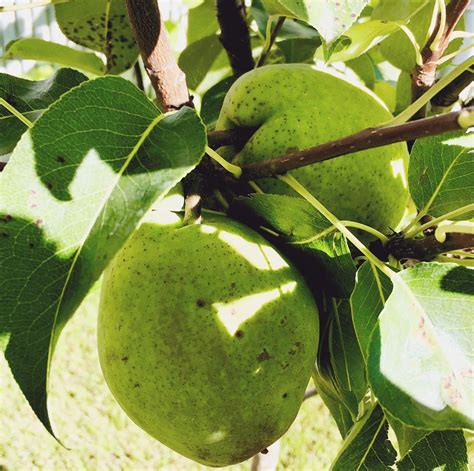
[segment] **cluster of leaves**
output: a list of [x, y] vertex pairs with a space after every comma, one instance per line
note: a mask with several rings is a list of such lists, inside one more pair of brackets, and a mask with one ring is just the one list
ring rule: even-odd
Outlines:
[[[47, 381], [54, 345], [64, 325], [152, 203], [164, 195], [198, 165], [206, 149], [206, 131], [212, 129], [229, 86], [235, 81], [219, 38], [214, 0], [203, 0], [188, 11], [187, 46], [178, 58], [190, 88], [202, 97], [200, 114], [188, 107], [164, 116], [147, 96], [124, 78], [100, 75], [122, 73], [136, 61], [138, 53], [126, 15], [125, 2], [106, 0], [80, 0], [55, 5], [58, 22], [67, 38], [102, 55], [32, 38], [21, 38], [8, 45], [6, 56], [48, 61], [98, 76], [91, 79], [76, 70], [60, 69], [49, 79], [36, 82], [0, 74], [0, 105], [0, 143], [0, 154], [11, 154], [8, 165], [0, 175], [0, 345], [18, 383], [37, 416], [53, 434], [47, 411]], [[261, 231], [300, 266], [320, 301], [322, 338], [312, 380], [335, 419], [344, 441], [333, 469], [386, 469], [395, 465], [400, 469], [467, 469], [467, 449], [463, 429], [474, 429], [472, 351], [473, 271], [459, 264], [469, 257], [449, 259], [454, 263], [418, 263], [408, 268], [398, 264], [390, 278], [369, 260], [356, 260], [348, 240], [305, 200], [285, 196], [258, 194], [234, 199], [228, 213]], [[401, 2], [357, 0], [254, 0], [250, 9], [252, 49], [256, 58], [268, 45], [268, 35], [275, 17], [287, 17], [266, 62], [345, 62], [347, 72], [380, 95], [394, 113], [403, 110], [410, 102], [409, 75], [429, 37], [437, 2], [408, 0]], [[406, 223], [412, 232], [423, 215], [440, 218], [472, 204], [473, 138], [468, 133], [458, 132], [417, 140], [412, 150], [407, 183], [418, 214]], [[460, 212], [459, 219], [469, 219], [473, 213]], [[454, 52], [459, 45], [454, 40], [450, 46]]]

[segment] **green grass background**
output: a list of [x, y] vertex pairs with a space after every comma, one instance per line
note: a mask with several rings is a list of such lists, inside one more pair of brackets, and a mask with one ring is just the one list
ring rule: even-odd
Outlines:
[[[54, 428], [67, 449], [58, 444], [44, 429], [34, 415], [13, 379], [5, 360], [1, 357], [0, 364], [0, 471], [45, 470], [163, 470], [203, 471], [210, 468], [198, 465], [172, 451], [150, 437], [129, 420], [116, 403], [105, 385], [99, 366], [96, 345], [96, 324], [98, 293], [97, 287], [89, 296], [64, 331], [60, 339], [53, 363], [49, 403]], [[306, 470], [323, 471], [328, 469], [339, 448], [341, 440], [333, 420], [318, 396], [306, 400], [295, 422], [282, 440], [279, 470]], [[250, 469], [250, 462], [226, 468], [233, 471]]]

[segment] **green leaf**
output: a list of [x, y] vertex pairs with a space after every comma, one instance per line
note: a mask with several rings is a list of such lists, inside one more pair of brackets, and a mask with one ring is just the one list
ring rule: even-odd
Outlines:
[[[408, 176], [409, 187], [413, 199], [418, 209], [432, 216], [437, 217], [471, 203], [474, 192], [474, 181], [472, 177], [474, 173], [474, 134], [461, 131], [419, 139], [415, 143], [411, 153]], [[461, 218], [467, 218], [470, 216], [465, 214]]]
[[363, 9], [367, 4], [369, 0], [262, 0], [267, 12], [273, 15], [287, 16], [307, 22], [317, 30], [326, 42], [332, 42], [349, 29], [352, 24], [356, 21]]
[[[312, 27], [303, 22], [293, 18], [287, 18], [283, 24], [278, 34], [277, 40], [300, 39], [309, 39], [318, 40], [321, 44], [321, 37], [315, 28]], [[257, 24], [260, 33], [264, 38], [266, 35], [266, 30], [268, 21], [270, 16], [263, 5], [262, 0], [253, 0], [250, 12]]]
[[379, 471], [390, 469], [396, 461], [396, 451], [390, 443], [388, 439], [388, 425], [381, 408], [377, 404], [373, 409], [368, 411], [360, 420], [356, 422], [348, 435], [344, 441], [338, 455], [332, 465], [330, 470], [335, 471], [362, 470]]
[[101, 59], [93, 53], [80, 51], [63, 45], [37, 38], [23, 38], [10, 42], [7, 46], [3, 59], [21, 59], [19, 60], [29, 59], [39, 61], [49, 62], [63, 66], [79, 69], [97, 75], [103, 75], [105, 71], [105, 66]]
[[359, 414], [359, 404], [366, 391], [367, 385], [363, 360], [356, 341], [350, 317], [350, 309], [347, 301], [342, 301], [327, 297], [322, 293], [317, 295], [321, 322], [319, 347], [315, 367], [313, 373], [313, 380], [319, 394], [335, 420], [342, 437], [346, 436]]
[[256, 194], [248, 198], [239, 198], [231, 206], [229, 212], [246, 223], [258, 227], [262, 225], [279, 235], [275, 243], [284, 244], [282, 248], [295, 256], [321, 287], [325, 286], [332, 295], [339, 297], [349, 297], [354, 285], [355, 267], [345, 238], [338, 231], [329, 229], [329, 234], [323, 233], [332, 225], [322, 216], [305, 200], [288, 196], [268, 194]]
[[349, 30], [344, 33], [344, 37], [349, 38], [349, 45], [341, 45], [334, 50], [328, 61], [330, 63], [340, 61], [344, 62], [358, 57], [368, 51], [387, 37], [399, 28], [399, 23], [373, 20], [362, 23], [354, 24]]
[[216, 5], [215, 0], [206, 0], [196, 7], [190, 9], [188, 14], [187, 37], [187, 44], [191, 44], [204, 37], [215, 34], [219, 29], [216, 12]]
[[179, 58], [179, 66], [185, 74], [189, 88], [195, 90], [204, 79], [223, 50], [221, 42], [216, 34], [212, 34], [201, 39], [189, 45], [184, 49]]
[[68, 39], [80, 45], [102, 53], [106, 56], [106, 72], [110, 74], [119, 74], [130, 68], [137, 61], [138, 51], [129, 22], [125, 0], [75, 0], [55, 6], [56, 19], [61, 30]]
[[431, 429], [474, 428], [473, 391], [473, 374], [472, 353], [474, 349], [474, 337], [472, 333], [472, 314], [474, 310], [474, 271], [455, 264], [421, 263], [392, 276], [393, 289], [379, 318], [379, 326], [373, 333], [369, 348], [368, 375], [374, 393], [384, 408], [397, 419], [410, 426]]
[[[0, 73], [0, 96], [32, 122], [39, 118], [44, 111], [63, 94], [72, 88], [87, 80], [87, 77], [76, 71], [68, 69], [60, 69], [47, 80], [37, 81], [31, 81]], [[27, 128], [25, 124], [0, 105], [0, 155], [7, 154], [11, 152]]]
[[332, 303], [331, 321], [329, 327], [329, 349], [331, 366], [336, 380], [340, 390], [346, 397], [350, 395], [353, 403], [350, 409], [358, 413], [358, 404], [364, 397], [367, 391], [367, 385], [364, 360], [357, 342], [351, 317], [350, 305], [348, 301], [341, 300], [337, 301], [333, 299]]
[[47, 381], [53, 349], [60, 332], [109, 262], [137, 225], [145, 212], [157, 198], [162, 197], [200, 161], [206, 142], [205, 128], [193, 109], [185, 108], [173, 114], [162, 115], [153, 103], [131, 83], [123, 79], [109, 76], [86, 82], [66, 94], [49, 109], [21, 139], [4, 171], [0, 175], [0, 284], [2, 288], [2, 301], [0, 305], [0, 342], [15, 379], [35, 412], [48, 430], [52, 432], [47, 410]]
[[386, 411], [384, 411], [389, 424], [396, 436], [399, 454], [399, 458], [403, 458], [413, 447], [417, 443], [430, 433], [430, 431], [422, 429], [411, 427], [401, 422], [396, 419]]
[[355, 287], [350, 298], [350, 302], [354, 327], [358, 342], [365, 360], [367, 360], [369, 343], [372, 334], [377, 324], [379, 315], [382, 312], [384, 305], [392, 290], [392, 284], [390, 279], [367, 261], [357, 270]]
[[368, 54], [365, 54], [353, 59], [346, 62], [346, 66], [351, 69], [366, 86], [371, 89], [374, 87], [375, 81], [375, 65], [374, 63]]
[[201, 117], [206, 125], [211, 128], [214, 127], [220, 113], [225, 96], [232, 85], [238, 78], [234, 76], [226, 78], [207, 90], [203, 96], [201, 104]]
[[[395, 21], [405, 22], [409, 19], [407, 26], [416, 41], [417, 49], [421, 50], [427, 42], [429, 38], [429, 30], [434, 9], [437, 2], [430, 0], [403, 0], [395, 2], [392, 0], [382, 0], [374, 10], [372, 16], [372, 20]], [[406, 72], [412, 72], [416, 64], [416, 53], [415, 46], [403, 30], [396, 31], [381, 44], [381, 52], [390, 63]], [[415, 14], [414, 13], [421, 7], [421, 9]]]
[[420, 441], [408, 455], [396, 464], [399, 471], [430, 471], [436, 469], [451, 471], [468, 471], [468, 460], [466, 442], [462, 431], [438, 431], [430, 434]]
[[313, 62], [314, 55], [316, 50], [321, 44], [320, 38], [315, 39], [299, 38], [297, 39], [287, 39], [277, 42], [277, 46], [283, 53], [286, 63], [298, 63]]

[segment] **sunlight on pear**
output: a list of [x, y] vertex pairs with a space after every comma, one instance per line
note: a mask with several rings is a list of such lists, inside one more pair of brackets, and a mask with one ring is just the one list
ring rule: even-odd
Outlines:
[[227, 433], [226, 432], [222, 430], [219, 430], [210, 434], [207, 440], [207, 443], [213, 444], [223, 440], [227, 435]]
[[251, 264], [255, 267], [261, 270], [271, 270], [276, 271], [289, 266], [282, 257], [271, 247], [250, 242], [241, 236], [225, 231], [219, 231], [219, 239], [220, 239], [230, 245], [236, 252], [247, 260]]
[[212, 304], [213, 308], [217, 311], [217, 315], [231, 336], [235, 334], [241, 324], [254, 316], [265, 305], [277, 299], [284, 294], [288, 294], [294, 291], [297, 285], [297, 282], [289, 282], [275, 289], [256, 294], [249, 295], [228, 303], [216, 303]]
[[405, 165], [403, 159], [397, 159], [399, 160], [394, 160], [391, 162], [392, 170], [394, 177], [400, 177], [401, 180], [405, 188], [409, 187], [408, 186], [405, 169]]

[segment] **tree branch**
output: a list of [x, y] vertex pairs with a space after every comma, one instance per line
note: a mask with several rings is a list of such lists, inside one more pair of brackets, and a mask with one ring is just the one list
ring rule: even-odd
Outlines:
[[178, 109], [185, 105], [190, 105], [191, 101], [186, 83], [185, 75], [179, 68], [170, 44], [168, 35], [156, 0], [126, 0], [127, 7], [132, 29], [142, 57], [146, 71], [149, 76], [160, 106], [164, 112]]
[[217, 18], [221, 29], [220, 40], [223, 46], [226, 51], [234, 74], [239, 76], [250, 70], [252, 70], [254, 66], [249, 32], [246, 20], [245, 8], [245, 4], [244, 0], [216, 0], [217, 12]]
[[468, 69], [459, 76], [450, 84], [436, 95], [434, 97], [431, 101], [432, 105], [442, 107], [448, 107], [454, 104], [459, 98], [460, 93], [471, 84], [474, 80], [474, 72]]
[[269, 53], [275, 41], [277, 36], [281, 29], [285, 21], [286, 17], [282, 16], [278, 18], [278, 20], [274, 28], [272, 29], [270, 37], [268, 40], [268, 43], [262, 52], [257, 62], [256, 67], [260, 67], [264, 64]]
[[[409, 141], [422, 137], [430, 136], [461, 129], [471, 125], [474, 112], [474, 107], [469, 107], [460, 111], [452, 112], [399, 125], [379, 128], [369, 128], [343, 138], [300, 151], [292, 153], [269, 160], [257, 162], [243, 166], [243, 173], [240, 179], [251, 180], [281, 174], [294, 169], [359, 151], [383, 146], [398, 142]], [[242, 132], [249, 136], [256, 131], [248, 128], [244, 130], [240, 129], [212, 132], [208, 134], [208, 139], [214, 147], [226, 145], [233, 145], [237, 142], [242, 142]]]
[[464, 13], [471, 0], [452, 0], [447, 7], [446, 14], [446, 24], [436, 48], [432, 51], [431, 47], [437, 35], [437, 29], [436, 27], [422, 52], [422, 65], [417, 65], [412, 74], [412, 101], [416, 100], [430, 88], [434, 84], [436, 77], [437, 62], [443, 55], [448, 46], [453, 31]]
[[430, 235], [419, 239], [407, 239], [400, 235], [393, 236], [385, 246], [386, 251], [394, 256], [397, 260], [410, 259], [415, 259], [421, 261], [428, 261], [440, 254], [455, 250], [469, 249], [474, 247], [474, 234], [466, 233], [448, 233], [446, 236], [446, 241], [443, 243], [438, 242], [434, 235]]
[[0, 172], [3, 171], [3, 170], [7, 164], [7, 162], [0, 161]]

